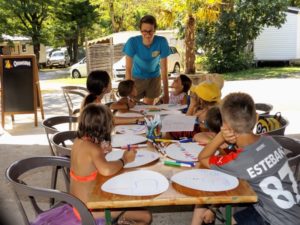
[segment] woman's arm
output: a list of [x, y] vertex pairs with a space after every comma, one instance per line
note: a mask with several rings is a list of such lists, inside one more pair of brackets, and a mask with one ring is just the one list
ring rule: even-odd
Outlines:
[[163, 90], [164, 94], [163, 99], [163, 101], [166, 105], [169, 101], [169, 97], [168, 84], [168, 70], [167, 72], [168, 64], [167, 58], [167, 57], [160, 60], [161, 70], [161, 75], [163, 83]]
[[132, 80], [132, 68], [133, 62], [132, 58], [126, 55], [126, 70], [125, 79], [128, 80]]

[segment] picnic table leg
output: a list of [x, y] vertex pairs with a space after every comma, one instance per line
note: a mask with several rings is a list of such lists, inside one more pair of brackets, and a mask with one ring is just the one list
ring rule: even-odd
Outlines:
[[109, 209], [105, 209], [105, 224], [108, 225], [112, 225], [111, 213]]
[[226, 211], [226, 220], [225, 224], [227, 225], [231, 225], [232, 221], [232, 206], [229, 204], [227, 204], [225, 209]]

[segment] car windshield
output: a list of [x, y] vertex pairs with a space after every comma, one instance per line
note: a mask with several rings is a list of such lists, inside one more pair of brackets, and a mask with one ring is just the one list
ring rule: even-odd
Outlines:
[[57, 53], [53, 53], [52, 56], [64, 56], [64, 53], [62, 52], [55, 52]]

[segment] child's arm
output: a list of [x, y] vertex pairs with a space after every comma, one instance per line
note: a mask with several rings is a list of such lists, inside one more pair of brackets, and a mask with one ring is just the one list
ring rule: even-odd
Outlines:
[[210, 168], [209, 160], [211, 156], [215, 154], [215, 153], [218, 149], [225, 141], [225, 140], [221, 132], [219, 132], [211, 142], [207, 144], [201, 152], [198, 157], [200, 164], [208, 168]]
[[120, 101], [116, 102], [115, 102], [110, 105], [110, 109], [113, 110], [129, 110], [130, 107], [128, 103], [124, 102], [118, 102]]
[[109, 176], [113, 175], [117, 173], [122, 169], [123, 169], [124, 165], [134, 160], [135, 158], [136, 152], [135, 150], [125, 151], [121, 159], [120, 160], [112, 161], [107, 161], [105, 158], [105, 149], [101, 149], [97, 148], [99, 149], [94, 149], [91, 156], [94, 164], [100, 174], [104, 176]]

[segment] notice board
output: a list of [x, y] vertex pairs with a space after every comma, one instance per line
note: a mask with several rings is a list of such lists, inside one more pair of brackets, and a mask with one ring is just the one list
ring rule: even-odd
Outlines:
[[43, 103], [37, 101], [41, 101], [40, 96], [38, 85], [38, 72], [35, 55], [4, 55], [0, 56], [1, 90], [2, 88], [1, 97], [2, 125], [4, 128], [5, 119], [5, 115], [8, 114], [12, 115], [17, 114], [26, 114], [33, 113], [35, 121], [35, 126], [37, 126], [37, 107]]

